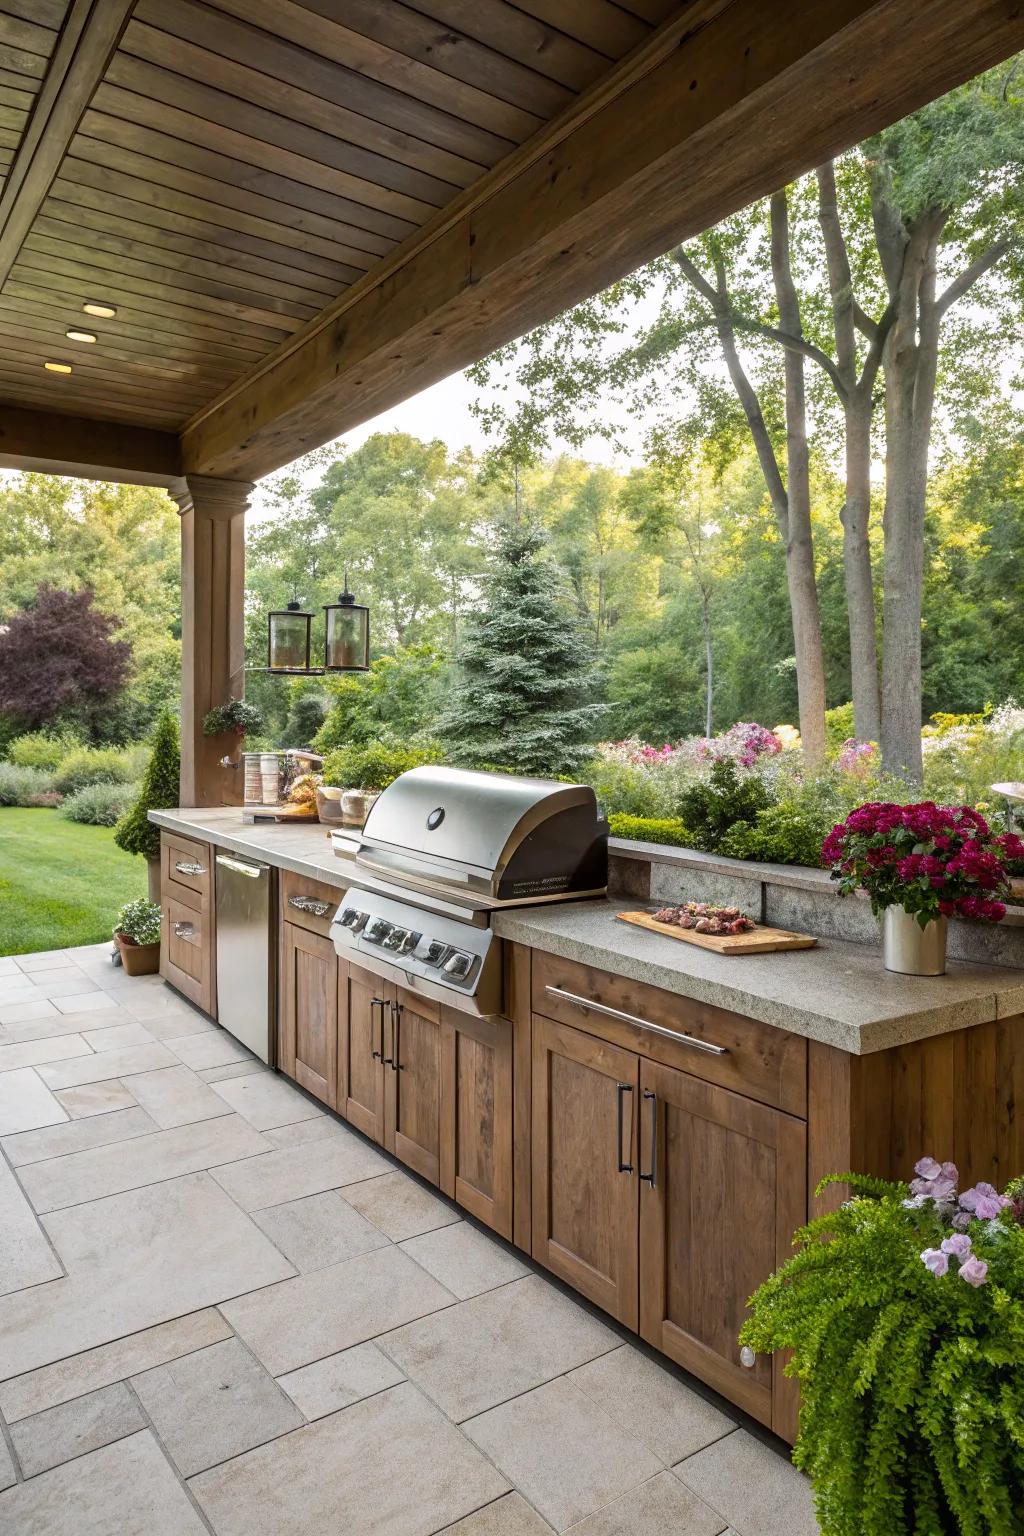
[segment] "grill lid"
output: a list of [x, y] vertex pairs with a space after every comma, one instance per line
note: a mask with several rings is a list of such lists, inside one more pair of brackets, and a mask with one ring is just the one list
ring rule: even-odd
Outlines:
[[379, 796], [368, 816], [356, 862], [400, 879], [403, 875], [499, 901], [537, 900], [605, 888], [607, 880], [607, 823], [599, 816], [594, 789], [585, 785], [565, 785], [548, 780], [431, 766], [403, 773]]

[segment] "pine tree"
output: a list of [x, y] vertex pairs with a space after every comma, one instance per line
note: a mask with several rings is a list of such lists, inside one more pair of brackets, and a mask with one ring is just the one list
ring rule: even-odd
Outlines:
[[546, 534], [518, 512], [499, 528], [480, 609], [466, 624], [447, 708], [437, 728], [452, 762], [465, 766], [502, 769], [537, 776], [558, 776], [574, 772], [588, 758], [602, 704], [594, 699], [597, 686], [590, 643], [568, 602], [556, 567], [544, 554]]
[[179, 804], [180, 753], [178, 724], [170, 711], [165, 708], [158, 718], [152, 737], [152, 750], [135, 803], [116, 824], [113, 840], [127, 853], [140, 854], [151, 860], [158, 858], [160, 853], [160, 828], [148, 820], [148, 810], [169, 808]]

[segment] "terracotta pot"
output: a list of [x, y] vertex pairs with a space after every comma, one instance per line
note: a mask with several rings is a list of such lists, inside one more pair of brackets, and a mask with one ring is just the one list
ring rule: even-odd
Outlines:
[[121, 955], [123, 968], [128, 976], [139, 976], [157, 973], [159, 968], [160, 950], [160, 943], [145, 945], [139, 945], [125, 938], [119, 933], [114, 934]]

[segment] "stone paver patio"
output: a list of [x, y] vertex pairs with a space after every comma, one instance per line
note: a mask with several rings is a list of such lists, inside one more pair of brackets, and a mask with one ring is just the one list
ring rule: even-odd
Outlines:
[[623, 1335], [281, 1078], [154, 978], [131, 980], [110, 966], [107, 945], [0, 960], [0, 1500], [4, 1536], [477, 1536], [720, 1536], [810, 1536], [817, 1530], [807, 1486], [776, 1447]]

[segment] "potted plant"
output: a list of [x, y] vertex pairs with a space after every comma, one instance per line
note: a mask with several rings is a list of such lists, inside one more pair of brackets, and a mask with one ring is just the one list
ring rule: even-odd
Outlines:
[[872, 911], [883, 919], [883, 959], [886, 969], [913, 975], [941, 975], [945, 971], [948, 918], [955, 916], [989, 922], [1002, 921], [1006, 910], [1001, 898], [1009, 893], [1007, 862], [1024, 857], [1024, 843], [1014, 834], [994, 835], [980, 813], [968, 806], [939, 806], [930, 801], [907, 805], [871, 802], [859, 807], [833, 829], [823, 844], [822, 855], [844, 895], [861, 888], [869, 895]]
[[324, 784], [342, 789], [341, 803], [343, 824], [352, 827], [361, 827], [379, 794], [401, 774], [413, 768], [436, 760], [437, 754], [433, 749], [393, 746], [382, 742], [367, 745], [343, 747], [328, 753], [324, 760]]
[[125, 852], [141, 855], [147, 859], [149, 898], [155, 902], [160, 897], [160, 829], [148, 819], [149, 810], [172, 808], [180, 803], [180, 750], [178, 725], [171, 711], [164, 709], [158, 718], [152, 737], [152, 750], [135, 803], [115, 825], [114, 840]]
[[158, 970], [159, 964], [161, 929], [161, 910], [159, 904], [143, 897], [124, 904], [119, 911], [113, 931], [126, 974], [133, 976], [152, 974]]
[[1024, 1179], [1015, 1179], [1001, 1195], [987, 1182], [958, 1193], [958, 1169], [928, 1157], [918, 1163], [910, 1186], [842, 1173], [823, 1182], [848, 1184], [852, 1197], [831, 1214], [820, 1216], [795, 1235], [800, 1250], [755, 1292], [740, 1340], [747, 1352], [794, 1351], [785, 1371], [801, 1381], [800, 1430], [792, 1459], [811, 1477], [823, 1536], [1019, 1536], [1024, 1505]]
[[230, 699], [225, 703], [214, 708], [207, 713], [203, 721], [203, 733], [207, 736], [212, 736], [231, 733], [243, 739], [247, 734], [258, 734], [264, 729], [264, 720], [261, 711], [254, 705], [243, 699]]

